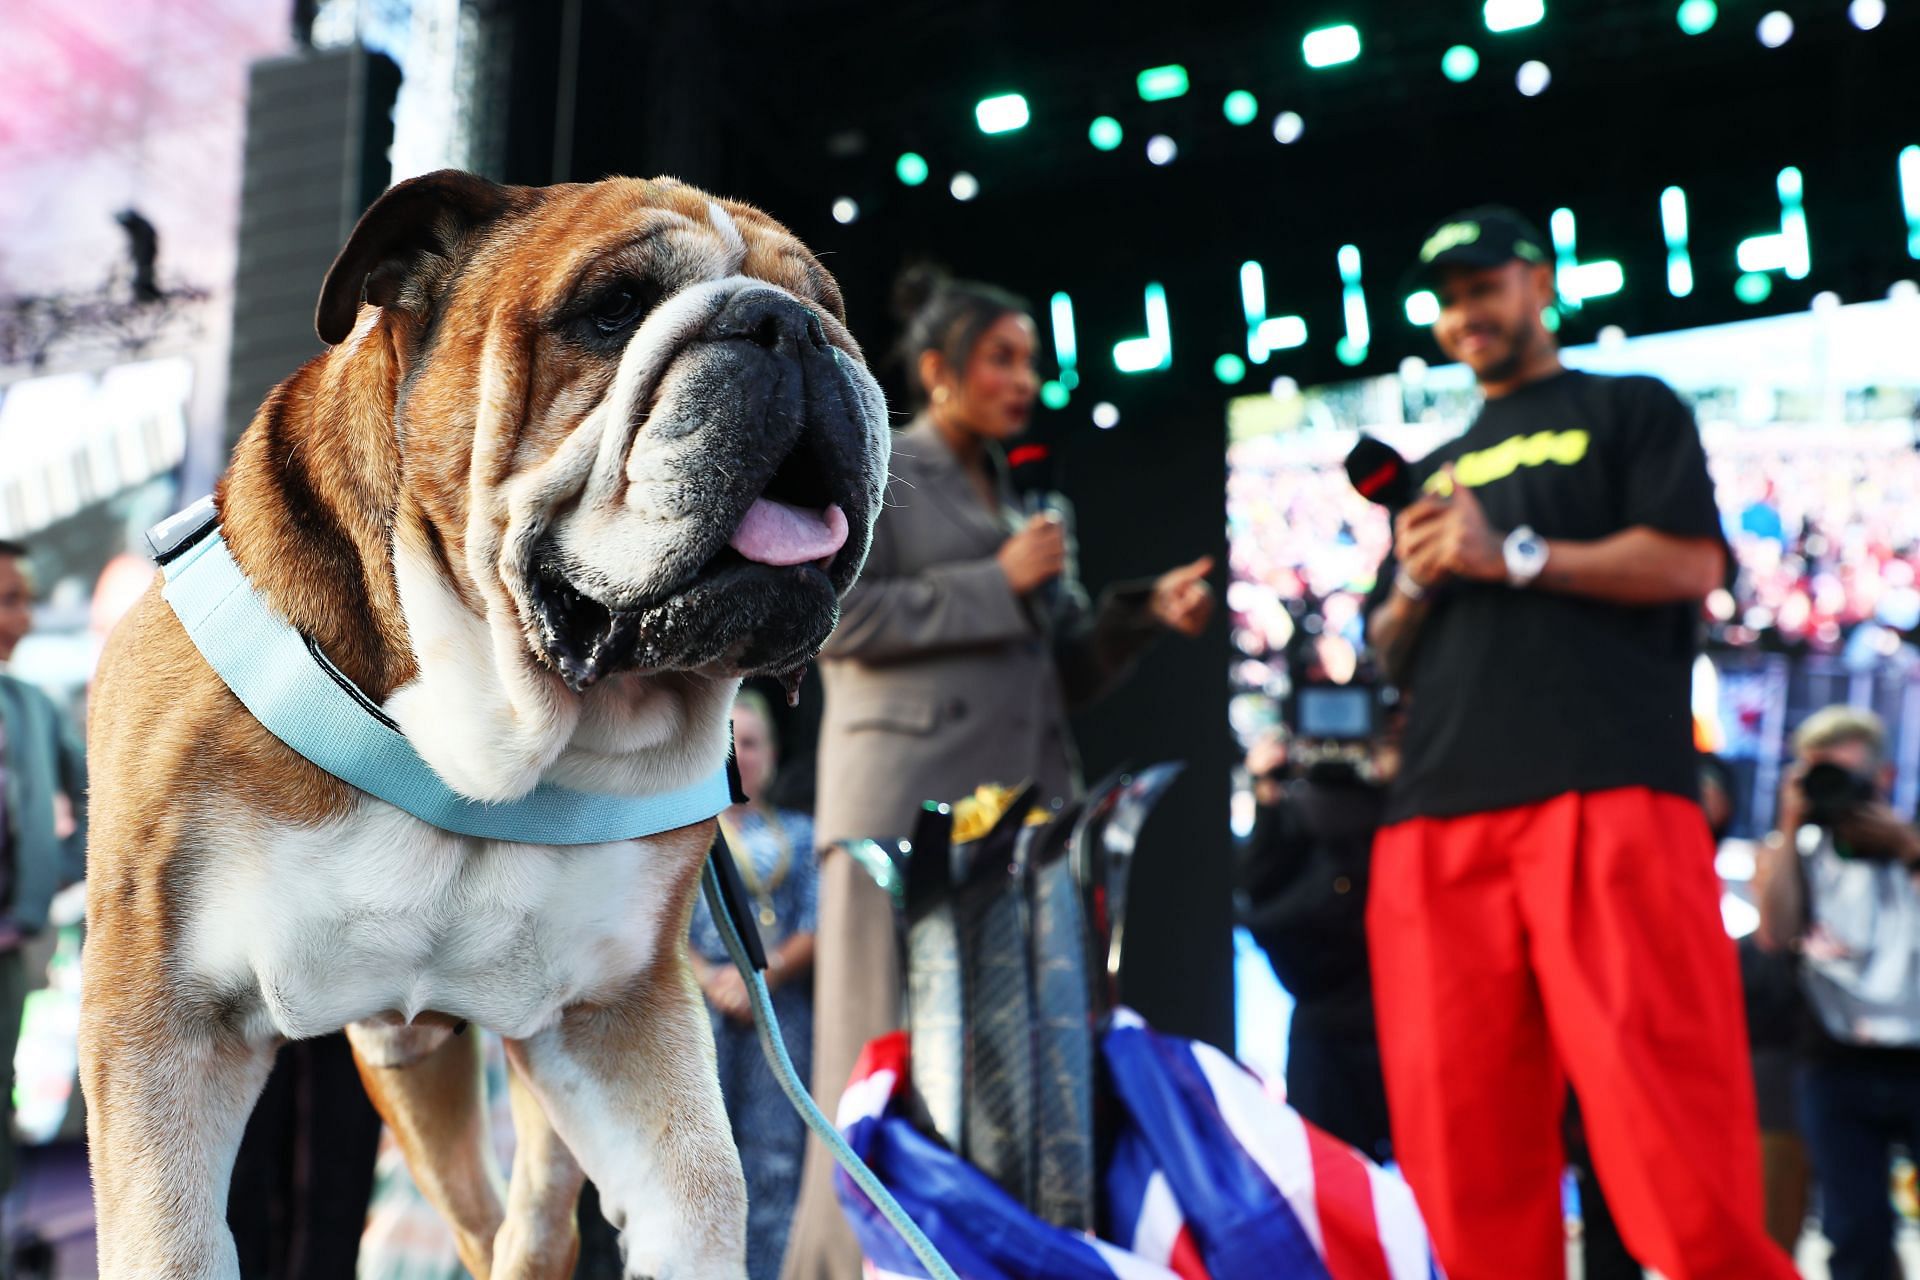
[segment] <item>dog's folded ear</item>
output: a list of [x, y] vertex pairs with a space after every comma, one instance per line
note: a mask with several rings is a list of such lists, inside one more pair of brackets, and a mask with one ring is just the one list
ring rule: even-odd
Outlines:
[[347, 243], [334, 262], [323, 285], [316, 313], [316, 332], [327, 345], [336, 345], [350, 335], [362, 303], [425, 312], [450, 275], [463, 245], [474, 232], [513, 207], [515, 190], [458, 170], [441, 170], [399, 183], [382, 195], [359, 219]]

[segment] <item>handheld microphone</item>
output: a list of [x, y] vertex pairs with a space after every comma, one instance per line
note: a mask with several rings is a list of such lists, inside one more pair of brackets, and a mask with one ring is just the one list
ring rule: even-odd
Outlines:
[[1362, 435], [1345, 459], [1345, 470], [1355, 490], [1368, 500], [1387, 508], [1390, 513], [1396, 513], [1412, 503], [1414, 496], [1414, 484], [1409, 464], [1397, 450], [1377, 438]]
[[1069, 542], [1068, 562], [1061, 575], [1034, 593], [1051, 608], [1062, 602], [1077, 576], [1077, 565], [1071, 550], [1073, 534], [1072, 505], [1058, 489], [1054, 460], [1048, 445], [1027, 443], [1010, 450], [1007, 456], [1009, 479], [1022, 513], [1027, 516], [1047, 515], [1063, 523]]
[[1067, 505], [1058, 492], [1051, 450], [1043, 444], [1029, 443], [1014, 448], [1007, 455], [1010, 482], [1023, 513], [1029, 516], [1051, 512], [1063, 512]]

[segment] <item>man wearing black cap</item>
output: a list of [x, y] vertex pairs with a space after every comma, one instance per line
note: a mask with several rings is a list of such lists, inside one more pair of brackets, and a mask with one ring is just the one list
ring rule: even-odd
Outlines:
[[1369, 609], [1369, 638], [1411, 696], [1402, 767], [1374, 853], [1368, 928], [1394, 1142], [1452, 1280], [1558, 1276], [1563, 1270], [1560, 1119], [1569, 1080], [1579, 1098], [1599, 1176], [1628, 1247], [1670, 1280], [1790, 1278], [1795, 1272], [1762, 1232], [1757, 1135], [1734, 950], [1720, 923], [1713, 845], [1699, 807], [1689, 699], [1700, 600], [1723, 581], [1728, 557], [1696, 427], [1687, 408], [1657, 379], [1599, 377], [1565, 369], [1543, 316], [1557, 301], [1545, 241], [1513, 211], [1483, 207], [1447, 219], [1424, 242], [1419, 268], [1442, 302], [1433, 334], [1445, 354], [1471, 367], [1487, 400], [1467, 432], [1418, 465], [1421, 497], [1395, 518], [1395, 547]]

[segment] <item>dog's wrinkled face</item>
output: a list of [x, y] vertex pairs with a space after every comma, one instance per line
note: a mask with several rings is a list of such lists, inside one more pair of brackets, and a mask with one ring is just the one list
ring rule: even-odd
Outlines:
[[418, 495], [445, 562], [498, 613], [509, 610], [529, 658], [577, 693], [618, 672], [692, 670], [728, 675], [796, 670], [821, 647], [865, 558], [885, 482], [888, 442], [883, 399], [844, 323], [837, 285], [790, 232], [757, 211], [670, 181], [614, 181], [543, 189], [473, 187], [498, 206], [431, 213], [424, 230], [442, 249], [383, 286], [377, 269], [366, 275], [367, 298], [420, 316], [418, 358], [401, 386], [397, 416], [408, 493]]
[[[613, 362], [618, 373], [580, 428], [596, 448], [581, 491], [562, 495], [546, 489], [510, 524], [503, 573], [538, 653], [577, 690], [621, 668], [672, 669], [719, 663], [734, 671], [782, 671], [802, 665], [817, 650], [834, 623], [836, 595], [850, 586], [864, 558], [886, 462], [874, 445], [886, 434], [859, 358], [831, 340], [821, 304], [739, 272], [726, 246], [701, 243], [703, 229], [668, 227], [604, 258], [575, 290], [555, 327]], [[722, 232], [729, 229], [726, 211], [713, 207]]]

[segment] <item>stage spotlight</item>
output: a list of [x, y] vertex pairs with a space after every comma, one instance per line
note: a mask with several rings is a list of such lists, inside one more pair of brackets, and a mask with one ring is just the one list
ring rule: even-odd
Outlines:
[[1358, 29], [1350, 24], [1340, 24], [1310, 31], [1302, 39], [1303, 58], [1309, 68], [1322, 69], [1356, 60], [1361, 51], [1361, 38]]
[[1094, 405], [1091, 412], [1092, 421], [1096, 427], [1105, 430], [1111, 429], [1117, 425], [1120, 419], [1120, 415], [1116, 406], [1109, 402], [1102, 401]]
[[1254, 94], [1245, 90], [1235, 90], [1228, 94], [1223, 103], [1223, 113], [1230, 123], [1237, 126], [1243, 126], [1255, 119], [1258, 113], [1258, 101]]
[[1226, 385], [1236, 385], [1246, 377], [1247, 368], [1245, 361], [1239, 355], [1227, 353], [1218, 357], [1214, 363], [1213, 370], [1218, 381]]
[[1848, 18], [1861, 31], [1876, 29], [1885, 18], [1886, 6], [1883, 0], [1853, 0], [1848, 9]]
[[1272, 380], [1269, 387], [1269, 394], [1278, 399], [1285, 399], [1297, 396], [1299, 392], [1299, 387], [1296, 379], [1287, 375], [1281, 375]]
[[1124, 132], [1120, 123], [1111, 116], [1100, 116], [1091, 122], [1088, 132], [1089, 141], [1096, 149], [1109, 152], [1118, 148], [1123, 140]]
[[910, 187], [919, 186], [927, 180], [930, 172], [928, 162], [918, 153], [908, 152], [900, 155], [896, 162], [896, 175], [901, 183]]
[[1049, 380], [1042, 384], [1040, 391], [1040, 399], [1047, 408], [1057, 410], [1065, 408], [1069, 402], [1070, 394], [1067, 388], [1059, 381]]
[[1429, 327], [1438, 321], [1441, 309], [1437, 295], [1429, 290], [1420, 290], [1410, 295], [1405, 299], [1404, 308], [1408, 322], [1417, 327]]
[[1027, 100], [1017, 92], [995, 96], [980, 101], [975, 108], [976, 122], [982, 132], [991, 135], [1016, 131], [1029, 123], [1030, 115]]
[[842, 197], [834, 201], [832, 208], [832, 215], [837, 222], [843, 224], [850, 224], [856, 221], [859, 215], [859, 206], [852, 198]]
[[1839, 310], [1842, 301], [1839, 295], [1835, 292], [1829, 290], [1816, 293], [1810, 301], [1810, 310], [1817, 314], [1824, 314]]
[[1599, 330], [1596, 336], [1596, 343], [1602, 350], [1616, 350], [1623, 347], [1628, 339], [1624, 329], [1618, 325], [1606, 325]]
[[1551, 84], [1551, 71], [1545, 64], [1537, 60], [1531, 60], [1521, 65], [1516, 74], [1516, 85], [1520, 93], [1529, 97], [1537, 96]]
[[1479, 55], [1472, 47], [1463, 45], [1455, 45], [1448, 49], [1442, 58], [1442, 70], [1446, 78], [1455, 83], [1463, 83], [1476, 76], [1480, 63]]
[[1750, 305], [1759, 303], [1769, 298], [1773, 283], [1768, 275], [1758, 272], [1746, 272], [1737, 278], [1734, 287], [1735, 296], [1742, 302]]
[[1275, 117], [1272, 131], [1276, 140], [1284, 145], [1289, 145], [1299, 140], [1304, 130], [1304, 121], [1298, 113], [1291, 111], [1283, 111]]
[[1486, 0], [1482, 10], [1485, 24], [1490, 32], [1502, 33], [1523, 29], [1538, 24], [1545, 16], [1544, 0]]
[[1138, 73], [1136, 83], [1139, 95], [1144, 102], [1160, 101], [1184, 96], [1189, 90], [1189, 80], [1186, 68], [1178, 63], [1149, 68]]
[[964, 202], [971, 201], [979, 194], [980, 185], [977, 179], [970, 173], [963, 171], [956, 173], [950, 181], [950, 194], [957, 200]]
[[1899, 280], [1889, 287], [1886, 297], [1890, 301], [1901, 303], [1912, 303], [1920, 299], [1920, 283], [1912, 280]]
[[1714, 0], [1683, 0], [1677, 11], [1676, 20], [1683, 33], [1689, 36], [1703, 34], [1715, 25], [1718, 15], [1717, 6]]
[[1178, 156], [1178, 146], [1172, 138], [1162, 133], [1149, 138], [1146, 148], [1147, 157], [1153, 165], [1162, 166], [1169, 164]]
[[1783, 11], [1775, 10], [1765, 15], [1760, 21], [1756, 29], [1757, 38], [1766, 48], [1779, 48], [1789, 41], [1794, 33], [1794, 24], [1792, 18]]
[[1419, 356], [1407, 356], [1400, 363], [1398, 373], [1402, 382], [1412, 386], [1418, 386], [1423, 383], [1429, 370], [1427, 362]]

